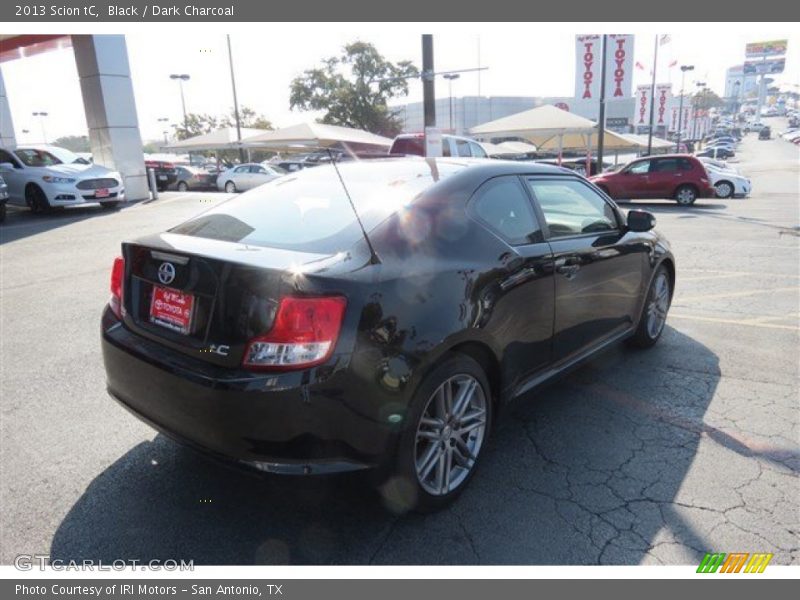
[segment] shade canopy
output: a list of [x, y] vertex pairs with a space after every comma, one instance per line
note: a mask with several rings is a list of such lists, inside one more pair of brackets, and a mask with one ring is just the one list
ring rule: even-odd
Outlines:
[[[172, 150], [190, 151], [195, 150], [232, 149], [241, 147], [237, 135], [237, 129], [234, 127], [226, 127], [204, 134], [174, 142], [164, 147], [165, 149]], [[266, 133], [269, 130], [250, 128], [241, 128], [241, 135], [242, 141], [246, 138]]]
[[[639, 134], [618, 134], [638, 145], [641, 148], [648, 148], [648, 136]], [[652, 139], [652, 149], [667, 149], [674, 148], [675, 143], [655, 136]]]
[[507, 141], [500, 144], [496, 145], [506, 153], [526, 154], [536, 152], [537, 149], [535, 145], [526, 142], [512, 141]]
[[349, 145], [379, 147], [385, 149], [390, 147], [394, 140], [362, 130], [346, 127], [310, 122], [295, 125], [257, 134], [244, 140], [245, 147], [260, 148], [279, 151], [308, 150], [316, 148], [325, 148], [344, 144]]
[[471, 135], [486, 137], [518, 137], [529, 141], [539, 147], [554, 139], [560, 138], [565, 139], [571, 136], [578, 138], [582, 135], [587, 135], [596, 132], [596, 126], [593, 121], [550, 105], [545, 105], [498, 119], [475, 127], [470, 130]]

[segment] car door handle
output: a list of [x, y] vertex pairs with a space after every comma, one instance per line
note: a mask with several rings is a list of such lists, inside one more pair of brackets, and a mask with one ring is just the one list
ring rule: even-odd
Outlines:
[[555, 269], [557, 273], [564, 275], [568, 278], [574, 277], [581, 268], [580, 264], [577, 259], [558, 258], [555, 262]]

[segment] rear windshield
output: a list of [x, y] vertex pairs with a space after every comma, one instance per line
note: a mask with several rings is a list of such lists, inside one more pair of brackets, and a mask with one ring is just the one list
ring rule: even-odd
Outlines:
[[424, 138], [420, 136], [421, 137], [400, 137], [395, 140], [390, 150], [390, 154], [398, 154], [424, 156], [425, 155], [424, 142]]
[[[327, 165], [302, 170], [272, 181], [220, 205], [170, 230], [172, 233], [247, 244], [319, 253], [336, 252], [350, 247], [362, 236], [352, 209], [334, 168]], [[429, 160], [390, 159], [381, 161], [366, 161], [339, 164], [339, 168], [365, 228], [369, 231], [391, 214], [414, 200], [419, 194], [439, 180], [461, 169], [465, 165]]]

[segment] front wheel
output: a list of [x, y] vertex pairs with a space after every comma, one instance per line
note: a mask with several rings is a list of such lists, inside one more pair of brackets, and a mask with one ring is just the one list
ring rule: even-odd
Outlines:
[[225, 185], [225, 191], [228, 193], [234, 193], [237, 191], [235, 183], [232, 181], [228, 181]]
[[689, 206], [693, 205], [697, 198], [697, 190], [691, 185], [681, 185], [676, 190], [674, 198], [680, 206]]
[[51, 207], [47, 198], [42, 189], [35, 185], [30, 185], [26, 188], [25, 195], [26, 203], [33, 213], [40, 214], [48, 211]]
[[1, 204], [0, 202], [0, 222], [2, 222], [5, 220], [7, 212], [6, 206], [6, 202], [2, 202]]
[[729, 198], [733, 195], [734, 191], [733, 185], [727, 181], [719, 181], [715, 186], [715, 191], [718, 198], [724, 199]]
[[474, 474], [481, 452], [487, 441], [492, 421], [492, 397], [486, 376], [481, 365], [468, 356], [459, 354], [448, 358], [434, 369], [422, 382], [416, 392], [409, 407], [406, 428], [400, 441], [394, 474], [381, 488], [388, 505], [398, 511], [413, 510], [426, 512], [443, 508], [459, 495]]
[[629, 340], [631, 345], [640, 348], [648, 348], [653, 346], [659, 339], [663, 331], [671, 301], [671, 288], [670, 277], [666, 267], [662, 265], [657, 270], [651, 283], [636, 332]]
[[187, 183], [183, 181], [180, 181], [177, 186], [177, 190], [181, 192], [186, 192], [190, 189]]

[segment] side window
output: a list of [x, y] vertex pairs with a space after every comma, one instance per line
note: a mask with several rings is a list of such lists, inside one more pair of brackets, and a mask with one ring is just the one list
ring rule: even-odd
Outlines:
[[560, 180], [552, 179], [528, 179], [527, 182], [544, 215], [551, 237], [562, 237], [616, 230], [618, 226], [614, 210], [602, 197], [589, 187], [576, 179], [565, 178]]
[[650, 172], [656, 172], [663, 173], [668, 172], [670, 173], [678, 171], [678, 158], [664, 158], [662, 159], [658, 159], [654, 161], [654, 167]]
[[487, 154], [479, 144], [472, 142], [469, 143], [473, 158], [475, 157], [487, 158]]
[[508, 242], [513, 245], [525, 244], [544, 240], [529, 199], [516, 176], [505, 176], [491, 179], [482, 185], [469, 205], [470, 212], [475, 218]]
[[234, 169], [235, 174], [236, 173], [245, 173], [249, 172], [249, 167], [247, 166], [240, 166]]
[[680, 158], [678, 162], [679, 170], [684, 171], [690, 171], [693, 169], [693, 165], [692, 161], [686, 158]]
[[250, 167], [250, 171], [251, 173], [262, 174], [267, 174], [267, 172], [265, 168], [259, 165], [255, 165]]
[[442, 143], [442, 157], [451, 157], [452, 155], [451, 147], [453, 140], [447, 136], [443, 136]]
[[650, 161], [641, 161], [636, 163], [635, 163], [625, 170], [627, 172], [633, 174], [644, 174], [648, 173], [650, 166]]
[[455, 142], [456, 143], [457, 155], [460, 157], [468, 157], [472, 156], [470, 150], [470, 146], [468, 141], [460, 139], [456, 139]]
[[12, 154], [4, 150], [0, 150], [0, 163], [8, 163], [12, 164], [15, 168], [20, 169], [21, 167], [19, 163]]

